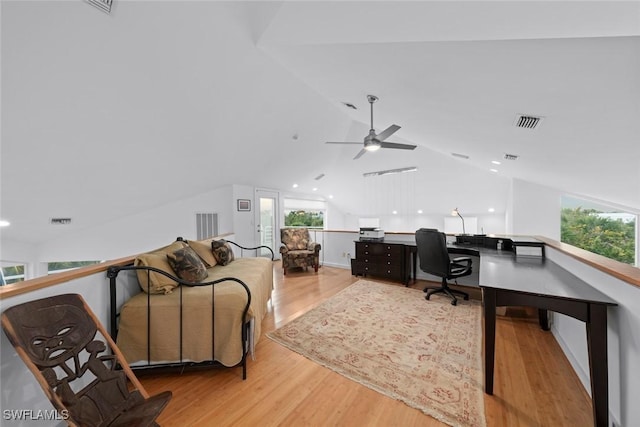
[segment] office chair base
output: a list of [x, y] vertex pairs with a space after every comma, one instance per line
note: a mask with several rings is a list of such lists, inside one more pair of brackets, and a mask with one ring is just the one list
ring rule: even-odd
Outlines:
[[465, 292], [457, 290], [451, 289], [447, 286], [443, 286], [438, 288], [425, 288], [423, 291], [428, 293], [425, 297], [426, 300], [429, 300], [431, 295], [438, 293], [445, 293], [448, 297], [452, 299], [451, 304], [455, 306], [457, 303], [457, 297], [453, 294], [457, 294], [463, 297], [464, 300], [469, 300], [469, 294]]

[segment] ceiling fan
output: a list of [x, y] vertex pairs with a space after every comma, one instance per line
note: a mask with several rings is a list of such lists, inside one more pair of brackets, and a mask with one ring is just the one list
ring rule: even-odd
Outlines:
[[[354, 158], [354, 160], [360, 158], [366, 151], [375, 151], [381, 148], [403, 149], [412, 150], [416, 148], [416, 145], [403, 144], [397, 143], [385, 142], [386, 139], [400, 129], [400, 126], [393, 124], [379, 134], [376, 134], [373, 125], [373, 105], [378, 99], [378, 97], [371, 95], [367, 95], [367, 99], [371, 106], [371, 127], [368, 134], [364, 139], [364, 147]], [[362, 142], [325, 142], [328, 144], [362, 144]]]

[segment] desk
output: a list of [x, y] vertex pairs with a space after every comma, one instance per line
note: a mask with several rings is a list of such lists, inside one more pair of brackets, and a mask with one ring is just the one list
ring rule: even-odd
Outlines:
[[485, 378], [485, 393], [492, 395], [493, 389], [495, 350], [495, 328], [496, 306], [529, 306], [538, 308], [542, 326], [548, 310], [564, 314], [586, 323], [587, 341], [589, 358], [594, 426], [601, 427], [608, 427], [608, 368], [607, 345], [607, 307], [618, 305], [613, 300], [554, 263], [541, 257], [516, 256], [514, 253], [480, 248], [480, 285], [483, 294], [484, 316]]

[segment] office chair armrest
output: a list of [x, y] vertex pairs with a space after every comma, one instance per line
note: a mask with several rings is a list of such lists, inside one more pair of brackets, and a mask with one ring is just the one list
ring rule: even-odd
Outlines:
[[451, 262], [454, 266], [462, 268], [471, 268], [472, 263], [472, 259], [469, 257], [459, 257], [451, 259]]

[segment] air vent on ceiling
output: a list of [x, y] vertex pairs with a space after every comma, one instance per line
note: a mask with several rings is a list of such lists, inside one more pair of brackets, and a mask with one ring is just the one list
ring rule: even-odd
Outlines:
[[114, 0], [86, 0], [86, 1], [104, 12], [108, 14], [110, 13], [113, 1]]
[[504, 159], [509, 160], [517, 160], [519, 156], [514, 154], [505, 153], [504, 155]]
[[349, 108], [352, 109], [357, 110], [357, 108], [354, 104], [346, 102], [343, 102], [343, 106], [344, 105]]
[[469, 156], [467, 155], [462, 154], [458, 153], [451, 153], [452, 156], [464, 159], [469, 159]]
[[319, 180], [323, 178], [326, 175], [323, 173], [321, 174], [316, 177], [315, 176], [315, 180]]
[[531, 129], [535, 129], [540, 123], [543, 117], [534, 116], [530, 115], [517, 115], [514, 125], [520, 128]]
[[71, 218], [51, 218], [49, 222], [53, 225], [67, 225], [71, 223]]

